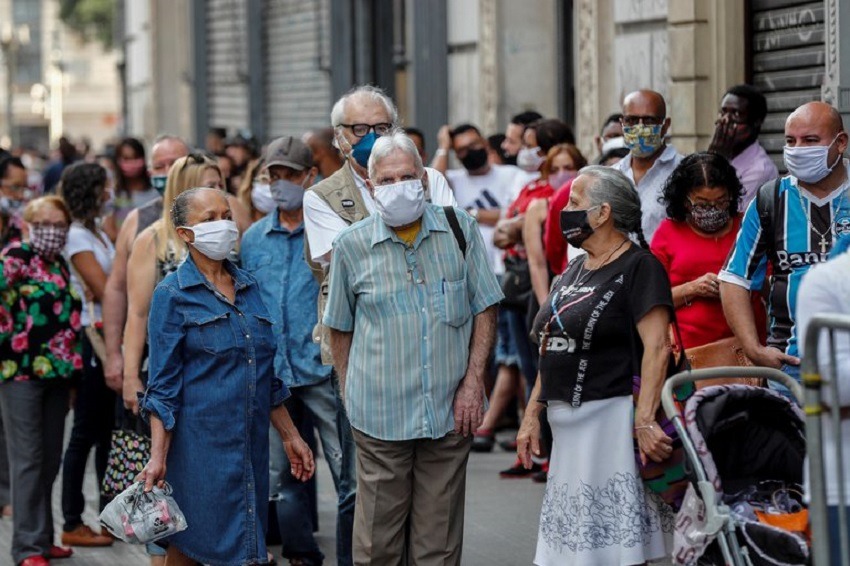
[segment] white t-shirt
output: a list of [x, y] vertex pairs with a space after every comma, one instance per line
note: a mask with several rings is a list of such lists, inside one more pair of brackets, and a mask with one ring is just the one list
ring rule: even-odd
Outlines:
[[[65, 257], [71, 267], [71, 280], [73, 287], [83, 302], [81, 321], [84, 326], [88, 326], [98, 321], [91, 321], [83, 287], [71, 262], [72, 258], [77, 254], [84, 252], [92, 252], [106, 275], [110, 274], [115, 253], [115, 249], [109, 238], [102, 230], [98, 229], [98, 235], [96, 235], [77, 222], [73, 222], [70, 228], [65, 249]], [[95, 303], [94, 308], [96, 318], [101, 321], [101, 307], [100, 303]]]
[[[333, 211], [326, 201], [313, 191], [307, 191], [304, 196], [303, 207], [305, 229], [308, 240], [313, 261], [325, 267], [329, 262], [329, 253], [332, 249], [333, 241], [340, 232], [349, 225]], [[457, 206], [457, 202], [444, 176], [439, 172], [431, 168], [426, 167], [431, 203], [440, 206]], [[352, 170], [353, 175], [366, 207], [370, 214], [376, 214], [375, 202], [370, 194], [365, 181]]]
[[[839, 256], [825, 263], [816, 265], [804, 276], [798, 292], [795, 322], [798, 328], [798, 336], [805, 337], [811, 318], [819, 314], [833, 314], [846, 315], [850, 313], [850, 252], [845, 252]], [[829, 505], [837, 505], [839, 493], [836, 472], [836, 440], [831, 421], [824, 416], [823, 423], [823, 447], [827, 500]], [[835, 335], [838, 390], [840, 395], [839, 406], [850, 407], [850, 337], [845, 331], [836, 331]], [[828, 330], [822, 330], [818, 350], [818, 368], [824, 379], [830, 379], [830, 351]], [[850, 454], [844, 449], [844, 484], [850, 486]], [[850, 438], [850, 420], [843, 420], [841, 424], [841, 438]], [[830, 387], [828, 384], [823, 390], [823, 401], [834, 406]], [[799, 355], [805, 356], [805, 340], [798, 340]], [[843, 504], [850, 504], [849, 498]]]
[[[489, 210], [498, 209], [503, 212], [515, 198], [513, 192], [518, 179], [518, 175], [522, 174], [523, 179], [528, 176], [520, 169], [513, 166], [492, 165], [487, 174], [474, 176], [469, 174], [466, 169], [456, 169], [448, 170], [446, 174], [448, 181], [454, 192], [459, 208]], [[496, 227], [479, 224], [479, 228], [493, 269], [498, 274], [504, 273], [504, 267], [502, 259], [503, 251], [497, 248], [493, 243], [493, 237]]]

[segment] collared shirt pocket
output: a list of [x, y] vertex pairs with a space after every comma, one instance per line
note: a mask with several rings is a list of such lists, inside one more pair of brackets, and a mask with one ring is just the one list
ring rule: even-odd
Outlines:
[[198, 334], [198, 340], [199, 344], [204, 351], [211, 354], [220, 354], [234, 347], [235, 343], [233, 332], [231, 328], [230, 313], [226, 312], [224, 313], [207, 316], [194, 322], [194, 325]]
[[472, 313], [469, 301], [466, 276], [457, 281], [441, 280], [435, 294], [436, 299], [436, 303], [435, 307], [441, 321], [451, 326], [459, 327], [465, 324], [470, 318]]
[[262, 346], [272, 348], [275, 346], [275, 342], [273, 328], [273, 322], [270, 317], [258, 314], [253, 315], [256, 321], [256, 335], [257, 343]]

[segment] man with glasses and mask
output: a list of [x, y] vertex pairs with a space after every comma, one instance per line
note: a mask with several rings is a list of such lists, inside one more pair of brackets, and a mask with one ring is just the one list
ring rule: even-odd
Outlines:
[[323, 322], [330, 330], [333, 357], [357, 449], [358, 492], [354, 524], [354, 563], [359, 564], [401, 564], [405, 552], [411, 564], [460, 565], [462, 548], [466, 468], [473, 434], [481, 422], [484, 402], [483, 377], [495, 336], [496, 306], [503, 296], [487, 260], [483, 241], [473, 218], [462, 210], [426, 203], [424, 168], [415, 145], [402, 131], [394, 131], [377, 140], [369, 160], [369, 190], [377, 205], [377, 214], [342, 231], [335, 242], [330, 273], [330, 292]]
[[765, 97], [753, 86], [742, 84], [729, 88], [722, 98], [718, 118], [715, 123], [715, 132], [708, 149], [709, 152], [717, 153], [728, 159], [737, 172], [739, 179], [744, 187], [744, 191], [738, 209], [743, 212], [761, 185], [776, 178], [778, 174], [777, 168], [758, 140], [761, 127], [767, 112], [767, 103]]
[[[719, 277], [721, 298], [725, 316], [748, 357], [758, 365], [780, 369], [799, 380], [798, 336], [796, 321], [797, 294], [802, 278], [813, 265], [826, 261], [837, 238], [850, 234], [850, 199], [848, 195], [848, 162], [843, 156], [848, 146], [848, 136], [839, 113], [824, 102], [810, 102], [796, 109], [786, 120], [784, 158], [789, 175], [764, 184], [746, 210], [735, 244]], [[759, 343], [749, 291], [761, 289], [765, 281], [768, 262], [773, 268], [769, 282], [769, 333], [766, 347]], [[770, 383], [774, 387], [787, 394], [783, 387]]]
[[23, 209], [32, 195], [27, 183], [28, 179], [27, 170], [22, 161], [18, 157], [8, 156], [0, 160], [0, 217], [2, 217], [2, 226], [0, 226], [0, 247], [5, 247], [12, 243], [21, 241], [23, 234], [24, 224], [21, 217]]
[[[271, 194], [277, 206], [272, 212], [252, 225], [243, 236], [241, 246], [242, 268], [256, 277], [264, 301], [272, 318], [274, 334], [278, 342], [274, 363], [276, 371], [293, 394], [286, 402], [294, 421], [307, 410], [318, 432], [338, 495], [337, 560], [340, 565], [351, 565], [351, 541], [355, 496], [354, 445], [348, 421], [331, 378], [331, 368], [322, 364], [319, 345], [312, 341], [312, 332], [317, 320], [317, 300], [319, 287], [303, 257], [304, 242], [303, 203], [306, 188], [310, 186], [318, 173], [311, 150], [299, 140], [289, 136], [272, 140], [264, 156], [264, 163], [269, 175]], [[323, 557], [315, 540], [311, 515], [309, 486], [291, 475], [290, 466], [276, 430], [270, 429], [270, 497], [274, 501], [281, 533], [284, 557], [305, 565], [322, 564]]]
[[642, 227], [646, 240], [650, 241], [659, 224], [666, 218], [666, 210], [660, 200], [664, 183], [684, 156], [678, 153], [674, 147], [667, 145], [665, 139], [670, 126], [670, 118], [666, 116], [666, 103], [662, 95], [652, 90], [638, 90], [627, 95], [624, 100], [622, 121], [624, 141], [631, 153], [613, 166], [624, 173], [635, 185], [641, 200], [642, 210]]
[[[322, 315], [327, 294], [327, 278], [334, 238], [346, 227], [367, 217], [376, 212], [376, 203], [367, 186], [368, 173], [366, 167], [375, 141], [393, 128], [397, 121], [398, 115], [395, 105], [381, 89], [369, 85], [355, 87], [337, 101], [331, 110], [331, 120], [335, 133], [335, 144], [345, 158], [344, 166], [334, 174], [312, 187], [304, 196], [304, 218], [307, 240], [305, 255], [320, 283], [319, 304], [319, 320]], [[443, 175], [432, 169], [425, 169], [425, 178], [427, 183], [426, 200], [441, 206], [456, 204], [455, 198]], [[316, 339], [321, 341], [323, 362], [330, 366], [333, 362], [328, 346], [327, 332], [318, 324], [315, 335]]]

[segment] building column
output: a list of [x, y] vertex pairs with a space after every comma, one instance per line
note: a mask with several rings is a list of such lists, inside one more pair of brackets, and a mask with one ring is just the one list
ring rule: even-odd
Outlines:
[[[834, 106], [841, 114], [846, 125], [850, 116], [850, 38], [846, 32], [850, 27], [850, 0], [825, 0], [826, 60], [824, 83], [822, 87], [822, 100]], [[846, 31], [842, 35], [841, 30]]]
[[673, 143], [680, 152], [685, 154], [706, 149], [713, 135], [714, 124], [722, 95], [727, 88], [744, 81], [745, 67], [745, 16], [743, 3], [736, 0], [719, 0], [715, 2], [704, 2], [697, 0], [677, 0], [669, 3], [668, 22], [670, 93], [667, 100], [669, 116], [675, 117], [671, 129]]

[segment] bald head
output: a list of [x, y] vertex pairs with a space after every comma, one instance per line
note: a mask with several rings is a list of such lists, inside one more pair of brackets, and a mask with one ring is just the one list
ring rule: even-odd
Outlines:
[[655, 116], [659, 118], [666, 118], [666, 103], [662, 95], [654, 90], [642, 89], [628, 94], [625, 98], [623, 104], [623, 114], [635, 116]]
[[786, 136], [790, 127], [795, 130], [804, 129], [821, 132], [824, 134], [833, 138], [844, 130], [842, 117], [834, 107], [824, 102], [817, 101], [804, 104], [789, 115], [786, 121]]

